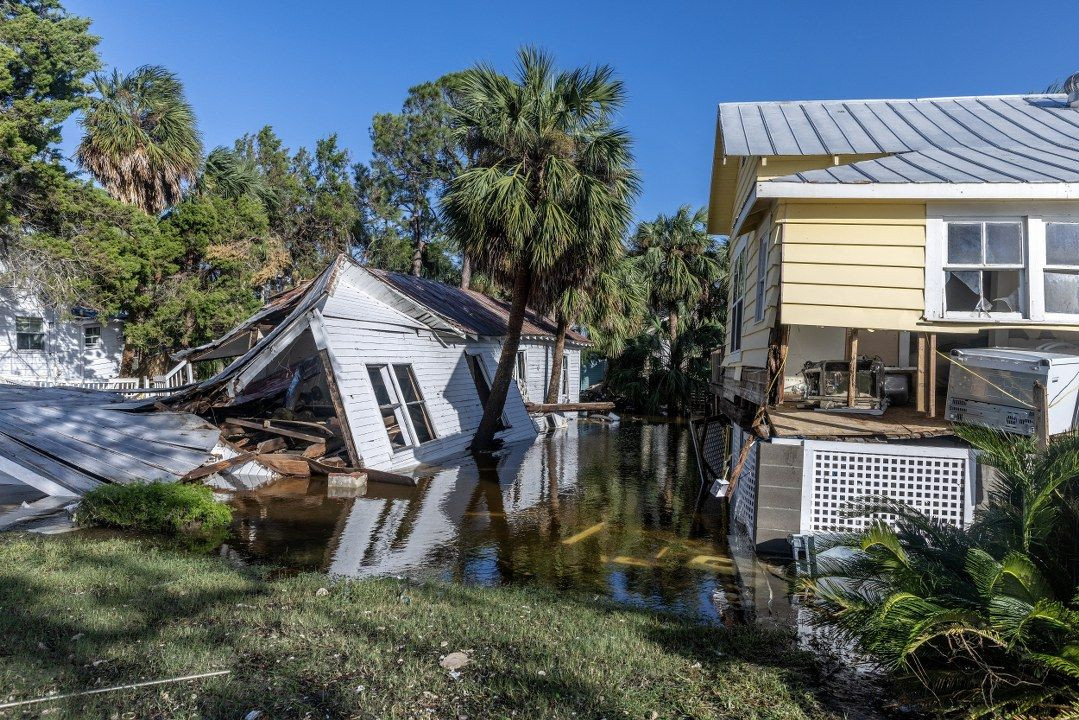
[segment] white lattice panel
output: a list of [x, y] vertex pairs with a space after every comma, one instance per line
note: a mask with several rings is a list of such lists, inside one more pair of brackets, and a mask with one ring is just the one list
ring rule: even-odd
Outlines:
[[[730, 503], [731, 524], [732, 530], [745, 533], [751, 538], [755, 537], [756, 508], [758, 479], [757, 475], [758, 443], [753, 441], [742, 467]], [[731, 472], [737, 464], [744, 444], [751, 441], [750, 436], [735, 424], [732, 428], [732, 449], [730, 461]]]
[[973, 466], [970, 452], [962, 449], [895, 445], [869, 445], [861, 443], [815, 443], [806, 441], [803, 476], [802, 533], [864, 530], [876, 518], [891, 522], [896, 518], [888, 513], [848, 517], [850, 505], [874, 497], [883, 497], [903, 502], [930, 516], [962, 528], [972, 517], [972, 501]]

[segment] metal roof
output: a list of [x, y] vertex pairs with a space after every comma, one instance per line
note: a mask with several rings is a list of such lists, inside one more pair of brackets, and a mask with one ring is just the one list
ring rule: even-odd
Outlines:
[[1064, 94], [1037, 94], [896, 100], [808, 101], [720, 104], [719, 111], [724, 154], [729, 156], [878, 155], [882, 157], [775, 178], [769, 182], [836, 183], [1079, 183], [1079, 109], [1069, 107]]
[[[481, 337], [501, 337], [507, 335], [510, 310], [509, 303], [472, 290], [466, 290], [430, 279], [367, 267], [367, 272], [447, 320], [465, 333]], [[523, 336], [553, 339], [557, 332], [557, 325], [553, 320], [529, 308], [521, 331]], [[590, 340], [571, 329], [567, 333], [567, 341], [580, 344], [589, 344]]]

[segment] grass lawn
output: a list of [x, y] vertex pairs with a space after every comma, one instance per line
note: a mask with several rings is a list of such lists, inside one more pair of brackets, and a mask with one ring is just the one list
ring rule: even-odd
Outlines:
[[[342, 581], [315, 573], [275, 578], [267, 568], [239, 568], [226, 561], [136, 540], [0, 535], [0, 703], [107, 686], [227, 669], [228, 676], [81, 697], [0, 711], [0, 717], [241, 718], [258, 709], [264, 718], [656, 718], [831, 718], [810, 693], [813, 661], [793, 648], [791, 635], [751, 627], [726, 630], [668, 616], [529, 589], [496, 589], [387, 580]], [[451, 674], [439, 661], [454, 650], [468, 653], [469, 663]]]

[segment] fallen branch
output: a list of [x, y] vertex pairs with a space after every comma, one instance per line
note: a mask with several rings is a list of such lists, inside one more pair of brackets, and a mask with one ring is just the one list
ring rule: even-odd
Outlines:
[[26, 700], [5, 703], [0, 705], [0, 709], [4, 709], [83, 696], [164, 684], [176, 682], [181, 682], [230, 674], [232, 670], [224, 670], [165, 679], [142, 682], [56, 695]]

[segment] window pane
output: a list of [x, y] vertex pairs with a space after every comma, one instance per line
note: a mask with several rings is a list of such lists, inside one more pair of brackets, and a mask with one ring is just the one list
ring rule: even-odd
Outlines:
[[945, 292], [945, 305], [947, 311], [972, 312], [977, 310], [980, 298], [981, 271], [953, 271], [946, 273]]
[[377, 405], [384, 406], [393, 404], [382, 377], [381, 371], [383, 366], [368, 366], [368, 372], [376, 398]]
[[1001, 313], [1019, 313], [1023, 310], [1020, 305], [1019, 293], [1021, 282], [1021, 272], [1017, 270], [1008, 270], [1004, 271], [984, 271], [982, 280], [983, 294], [988, 304], [988, 312]]
[[39, 317], [16, 317], [16, 332], [33, 333], [41, 333], [43, 330], [43, 319]]
[[419, 445], [433, 439], [433, 435], [424, 404], [422, 402], [419, 402], [408, 405], [408, 411], [412, 421], [416, 434], [416, 440]]
[[1079, 274], [1058, 272], [1044, 272], [1045, 311], [1059, 313], [1079, 314]]
[[100, 339], [101, 333], [101, 328], [96, 326], [85, 327], [84, 335], [85, 341], [85, 345], [89, 347], [97, 345]]
[[405, 403], [411, 403], [421, 400], [414, 374], [409, 365], [394, 365], [393, 368]]
[[400, 426], [400, 422], [395, 409], [391, 407], [386, 407], [381, 409], [384, 424], [391, 444], [394, 448], [398, 448], [406, 446], [406, 441]]
[[1019, 223], [986, 223], [986, 262], [990, 264], [1021, 264], [1023, 260], [1022, 231]]
[[948, 263], [953, 264], [982, 264], [981, 224], [959, 223], [948, 223]]
[[1046, 223], [1046, 262], [1051, 265], [1079, 265], [1079, 223]]

